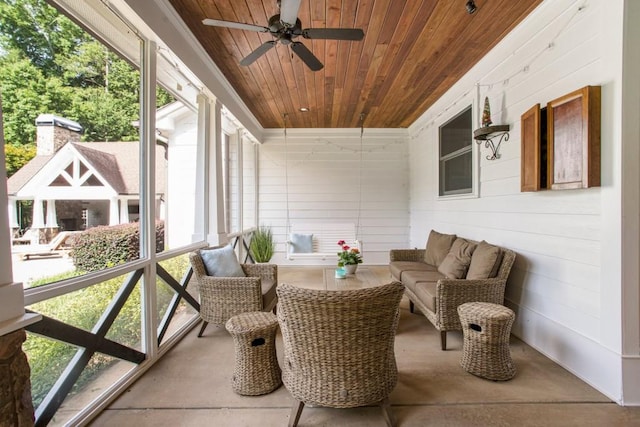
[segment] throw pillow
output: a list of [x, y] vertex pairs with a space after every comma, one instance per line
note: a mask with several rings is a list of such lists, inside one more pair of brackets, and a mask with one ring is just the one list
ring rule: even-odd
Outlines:
[[313, 234], [299, 234], [293, 233], [290, 235], [291, 253], [309, 253], [313, 252]]
[[451, 248], [438, 268], [438, 271], [451, 279], [460, 279], [465, 277], [471, 261], [472, 255], [477, 245], [460, 238], [457, 238], [454, 242]]
[[427, 243], [424, 262], [437, 268], [440, 265], [446, 256], [457, 237], [456, 235], [442, 234], [431, 229]]
[[208, 275], [216, 277], [242, 277], [246, 276], [241, 266], [231, 245], [228, 245], [223, 247], [205, 250], [200, 250], [200, 255], [207, 271]]
[[503, 253], [500, 247], [489, 244], [483, 240], [477, 246], [476, 250], [474, 251], [466, 278], [469, 279], [484, 279], [496, 277], [501, 262]]

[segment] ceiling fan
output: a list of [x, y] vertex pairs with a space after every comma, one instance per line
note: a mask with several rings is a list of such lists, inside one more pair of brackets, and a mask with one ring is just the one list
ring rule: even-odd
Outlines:
[[211, 19], [205, 19], [201, 22], [205, 25], [267, 33], [271, 34], [275, 40], [267, 41], [241, 60], [240, 64], [247, 67], [272, 48], [279, 42], [284, 45], [290, 46], [293, 52], [313, 71], [317, 71], [323, 68], [323, 64], [318, 59], [302, 42], [293, 40], [300, 36], [307, 39], [345, 40], [354, 41], [363, 40], [364, 34], [363, 29], [339, 28], [314, 28], [302, 29], [301, 21], [297, 17], [301, 0], [278, 0], [278, 5], [281, 13], [270, 17], [267, 27], [230, 21]]

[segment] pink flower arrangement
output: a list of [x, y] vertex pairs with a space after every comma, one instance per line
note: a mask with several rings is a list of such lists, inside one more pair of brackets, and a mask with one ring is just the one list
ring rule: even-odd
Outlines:
[[341, 240], [336, 243], [341, 247], [341, 252], [337, 252], [338, 258], [338, 266], [341, 267], [345, 265], [356, 265], [363, 262], [360, 252], [358, 248], [348, 246], [344, 240]]

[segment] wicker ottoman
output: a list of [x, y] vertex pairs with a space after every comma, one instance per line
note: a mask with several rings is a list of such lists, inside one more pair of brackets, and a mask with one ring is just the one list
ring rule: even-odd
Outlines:
[[514, 312], [510, 309], [501, 305], [482, 302], [472, 302], [463, 304], [458, 307], [458, 312], [462, 326], [464, 339], [461, 366], [469, 373], [491, 380], [510, 380], [515, 374], [515, 367], [511, 358], [509, 346], [510, 331], [515, 318]]
[[275, 337], [278, 324], [276, 316], [269, 312], [250, 312], [236, 315], [229, 319], [226, 324], [226, 328], [233, 337], [235, 348], [235, 366], [232, 381], [233, 390], [237, 393], [243, 395], [259, 395], [268, 393], [281, 386], [281, 371], [277, 360], [275, 344]]

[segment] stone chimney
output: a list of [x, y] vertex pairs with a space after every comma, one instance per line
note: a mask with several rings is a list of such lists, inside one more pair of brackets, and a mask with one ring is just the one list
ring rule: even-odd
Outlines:
[[77, 122], [51, 114], [41, 114], [36, 118], [37, 136], [37, 155], [52, 155], [68, 142], [79, 142], [83, 129], [83, 127]]

